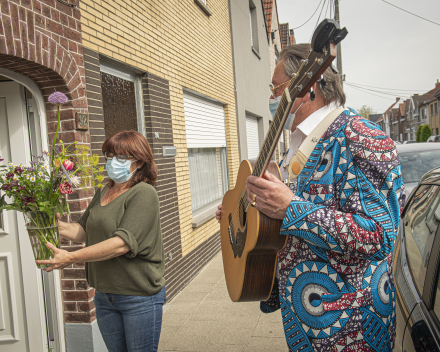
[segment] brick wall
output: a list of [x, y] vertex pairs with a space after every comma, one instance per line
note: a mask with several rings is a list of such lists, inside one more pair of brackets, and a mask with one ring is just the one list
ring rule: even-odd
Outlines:
[[[169, 159], [165, 159], [158, 170], [169, 180], [175, 178], [175, 190], [167, 189], [171, 194], [168, 206], [173, 209], [164, 219], [162, 225], [165, 231], [172, 233], [165, 243], [167, 253], [173, 248], [173, 262], [167, 264], [168, 281], [173, 282], [172, 275], [191, 275], [194, 265], [189, 258], [195, 258], [193, 253], [198, 253], [199, 249], [218, 240], [219, 225], [214, 219], [197, 228], [192, 228], [192, 214], [183, 100], [183, 89], [187, 88], [226, 103], [225, 108], [225, 117], [230, 185], [234, 185], [239, 164], [231, 49], [229, 26], [228, 0], [210, 0], [208, 6], [214, 15], [208, 16], [191, 0], [176, 2], [170, 0], [147, 2], [128, 2], [121, 0], [109, 1], [82, 0], [80, 4], [84, 47], [100, 54], [147, 73], [144, 79], [144, 86], [154, 82], [157, 86], [166, 85], [169, 92], [169, 110], [163, 112], [171, 122], [172, 130], [160, 123], [154, 124], [158, 116], [148, 122], [148, 93], [144, 92], [145, 116], [148, 139], [152, 143], [159, 166], [160, 143], [168, 142], [177, 147], [177, 155], [174, 159], [174, 166]], [[151, 137], [151, 133], [158, 132], [162, 135], [162, 128], [168, 129], [164, 137], [156, 141]], [[189, 264], [182, 264], [175, 252], [180, 245], [182, 259]], [[180, 273], [176, 268], [180, 265], [187, 265], [187, 270]], [[94, 142], [94, 130], [91, 126], [92, 146]], [[94, 124], [90, 107], [91, 125]], [[158, 192], [163, 192], [159, 185]]]
[[[89, 133], [75, 130], [75, 112], [87, 113], [87, 104], [85, 96], [85, 81], [81, 35], [80, 10], [63, 4], [54, 0], [13, 0], [9, 1], [1, 0], [0, 4], [1, 8], [0, 45], [0, 66], [15, 71], [31, 78], [41, 89], [45, 102], [50, 94], [55, 91], [60, 91], [66, 94], [70, 102], [61, 108], [61, 126], [59, 136], [64, 142], [71, 142], [75, 141], [85, 144], [90, 144]], [[90, 298], [94, 292], [86, 286], [83, 264], [78, 264], [62, 270], [62, 285], [66, 322], [84, 322], [93, 320], [93, 313], [90, 306]], [[71, 221], [77, 218], [75, 212], [80, 213], [88, 204], [83, 199], [90, 196], [94, 191], [77, 190], [68, 197], [70, 207], [73, 212]], [[51, 146], [57, 122], [57, 115], [53, 105], [46, 103], [46, 112], [48, 140]], [[61, 247], [67, 250], [75, 250], [83, 246], [63, 239]]]

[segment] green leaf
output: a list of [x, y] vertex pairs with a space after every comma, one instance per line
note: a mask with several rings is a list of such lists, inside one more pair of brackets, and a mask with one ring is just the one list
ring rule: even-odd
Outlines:
[[59, 201], [57, 204], [57, 207], [58, 213], [61, 215], [59, 216], [63, 216], [64, 212], [63, 207]]

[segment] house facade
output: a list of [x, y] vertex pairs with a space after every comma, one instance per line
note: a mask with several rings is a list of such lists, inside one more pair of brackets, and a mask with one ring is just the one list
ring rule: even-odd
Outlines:
[[270, 37], [262, 1], [246, 0], [229, 0], [231, 37], [232, 43], [235, 95], [240, 160], [249, 159], [256, 159], [269, 127], [271, 116], [269, 109], [269, 100], [270, 94], [269, 85], [271, 81], [269, 41]]
[[[166, 259], [167, 299], [173, 298], [220, 249], [219, 225], [213, 217], [213, 211], [220, 202], [225, 191], [235, 183], [239, 162], [235, 90], [228, 0], [197, 1], [188, 3], [164, 1], [156, 3], [116, 1], [72, 0], [1, 1], [3, 30], [0, 34], [0, 155], [15, 163], [30, 163], [32, 156], [48, 149], [54, 135], [56, 124], [56, 112], [46, 99], [53, 91], [61, 91], [67, 95], [70, 102], [62, 107], [59, 140], [87, 145], [104, 162], [101, 151], [102, 142], [119, 130], [136, 130], [145, 135], [152, 147], [159, 174], [156, 186], [160, 202], [160, 212]], [[5, 325], [0, 334], [2, 352], [31, 351], [106, 351], [98, 330], [93, 300], [95, 290], [86, 284], [84, 264], [76, 264], [50, 274], [37, 270], [21, 214], [3, 213], [0, 220], [1, 266], [0, 298]], [[83, 190], [77, 189], [68, 198], [72, 213], [68, 221], [77, 221], [94, 195], [94, 189]], [[268, 44], [261, 3], [258, 8], [259, 24], [255, 29], [263, 43]], [[262, 44], [261, 55], [267, 62], [263, 88], [270, 82], [269, 50]], [[71, 251], [81, 248], [81, 244], [62, 240], [62, 248]], [[267, 93], [263, 103], [255, 111], [262, 111], [268, 126]], [[249, 52], [259, 61], [251, 47], [249, 35], [247, 40]], [[79, 118], [88, 124], [80, 126], [76, 123]]]

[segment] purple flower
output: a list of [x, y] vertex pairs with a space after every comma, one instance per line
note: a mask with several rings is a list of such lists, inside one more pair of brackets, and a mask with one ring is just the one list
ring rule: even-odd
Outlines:
[[27, 197], [23, 197], [20, 199], [24, 202], [28, 201], [27, 200]]
[[6, 179], [8, 180], [14, 176], [14, 174], [9, 172], [6, 174]]
[[29, 197], [29, 202], [32, 203], [36, 202], [35, 201], [35, 200], [32, 196], [30, 199]]
[[60, 92], [56, 91], [49, 96], [48, 101], [53, 104], [56, 105], [62, 105], [68, 102], [68, 99], [66, 95]]
[[20, 174], [24, 171], [19, 167], [15, 168], [15, 171], [13, 171], [17, 174]]
[[0, 162], [4, 160], [4, 159], [1, 158], [1, 155], [0, 157]]
[[17, 187], [19, 183], [19, 181], [18, 180], [14, 180], [10, 182], [10, 186], [13, 187]]
[[8, 184], [4, 184], [2, 187], [2, 190], [7, 191], [11, 188], [10, 187]]

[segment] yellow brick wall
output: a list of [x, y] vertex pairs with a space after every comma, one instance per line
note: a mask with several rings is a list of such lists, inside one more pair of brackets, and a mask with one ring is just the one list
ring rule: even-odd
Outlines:
[[208, 17], [193, 0], [168, 0], [154, 1], [136, 0], [132, 1], [120, 0], [81, 0], [81, 5], [83, 45], [102, 54], [169, 80], [174, 144], [177, 148], [176, 169], [180, 224], [183, 256], [187, 254], [219, 230], [219, 226], [214, 219], [193, 231], [189, 175], [183, 100], [183, 87], [193, 90], [226, 103], [225, 116], [230, 185], [234, 186], [239, 164], [231, 47], [228, 7], [228, 0], [207, 0], [207, 5], [213, 14]]

